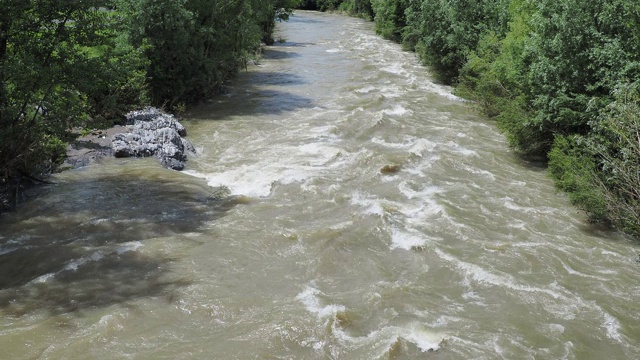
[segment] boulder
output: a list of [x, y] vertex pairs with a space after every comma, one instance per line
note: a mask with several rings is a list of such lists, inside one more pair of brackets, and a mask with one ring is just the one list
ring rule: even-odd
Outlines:
[[172, 115], [165, 113], [158, 109], [150, 107], [142, 110], [130, 112], [126, 115], [127, 123], [134, 126], [131, 133], [123, 133], [114, 135], [112, 139], [112, 148], [115, 157], [142, 157], [155, 156], [160, 160], [161, 164], [167, 168], [178, 170], [183, 170], [187, 157], [187, 152], [195, 153], [195, 149], [192, 144], [181, 136], [186, 136], [186, 129]]

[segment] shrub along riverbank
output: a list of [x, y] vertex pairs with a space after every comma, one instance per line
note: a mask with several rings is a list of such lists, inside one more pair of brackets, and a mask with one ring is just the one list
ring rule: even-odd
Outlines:
[[65, 143], [75, 136], [73, 129], [109, 126], [122, 120], [125, 112], [148, 104], [173, 109], [208, 98], [255, 55], [261, 41], [271, 44], [275, 21], [288, 18], [291, 7], [325, 10], [340, 10], [375, 21], [376, 32], [415, 51], [441, 81], [456, 85], [457, 94], [475, 100], [481, 110], [496, 121], [515, 150], [525, 158], [546, 160], [558, 187], [567, 192], [571, 200], [595, 221], [608, 222], [636, 237], [640, 237], [640, 2], [628, 0], [476, 0], [250, 0], [226, 1], [202, 0], [90, 0], [84, 1], [6, 0], [0, 19], [0, 210], [15, 204], [21, 183], [52, 171], [65, 155]]
[[380, 35], [403, 44], [406, 49], [417, 51], [420, 59], [433, 70], [435, 76], [443, 82], [455, 85], [457, 94], [475, 101], [482, 112], [495, 119], [514, 149], [524, 158], [547, 161], [550, 174], [558, 187], [567, 193], [572, 202], [587, 213], [592, 221], [607, 222], [636, 237], [640, 237], [640, 2], [630, 0], [478, 0], [310, 0], [302, 2], [305, 7], [326, 10], [336, 9], [375, 20], [375, 28]]
[[149, 104], [172, 109], [203, 100], [215, 93], [240, 68], [256, 55], [261, 42], [272, 43], [275, 20], [286, 20], [297, 0], [249, 0], [227, 1], [201, 0], [87, 0], [83, 1], [29, 0], [4, 0], [0, 23], [0, 210], [15, 206], [19, 196], [21, 185], [54, 170], [64, 157], [67, 142], [77, 136], [77, 128], [106, 127], [122, 121], [126, 112]]

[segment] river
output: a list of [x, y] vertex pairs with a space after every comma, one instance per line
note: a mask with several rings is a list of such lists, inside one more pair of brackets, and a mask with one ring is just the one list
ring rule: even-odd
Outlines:
[[184, 173], [162, 169], [155, 160], [107, 159], [100, 165], [58, 174], [43, 194], [0, 218], [0, 358], [13, 359], [640, 359], [640, 281], [639, 245], [620, 235], [590, 224], [554, 187], [543, 167], [522, 162], [512, 152], [492, 121], [476, 114], [472, 105], [453, 95], [451, 88], [437, 84], [411, 53], [374, 35], [372, 23], [341, 16], [301, 11], [278, 28], [283, 41], [265, 50], [263, 59], [233, 80], [225, 93], [190, 111], [183, 122], [199, 153], [191, 157]]

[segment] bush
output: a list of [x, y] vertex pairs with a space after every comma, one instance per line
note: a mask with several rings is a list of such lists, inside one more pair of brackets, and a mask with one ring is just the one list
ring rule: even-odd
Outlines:
[[402, 42], [407, 22], [405, 12], [409, 5], [409, 0], [372, 0], [371, 4], [374, 15], [376, 33], [387, 39], [398, 42]]
[[[48, 172], [61, 160], [65, 150], [64, 143], [72, 138], [71, 129], [77, 126], [90, 126], [100, 119], [106, 119], [139, 104], [144, 92], [144, 81], [134, 70], [140, 70], [137, 54], [118, 50], [117, 38], [119, 18], [113, 12], [101, 7], [106, 2], [97, 0], [78, 2], [8, 0], [3, 3], [5, 11], [0, 16], [0, 111], [0, 183], [8, 186], [20, 178], [38, 176]], [[130, 90], [123, 96], [123, 88]]]
[[558, 187], [567, 192], [571, 201], [589, 214], [591, 220], [606, 221], [634, 236], [640, 238], [640, 83], [619, 85], [614, 92], [615, 101], [600, 111], [597, 119], [592, 122], [593, 130], [588, 136], [576, 135], [569, 137], [558, 137], [550, 153], [549, 169]]
[[360, 17], [369, 20], [373, 20], [374, 16], [374, 13], [371, 2], [370, 0], [345, 0], [339, 5], [339, 10], [343, 11], [350, 15]]
[[593, 186], [598, 188], [604, 195], [609, 220], [618, 227], [640, 238], [640, 81], [630, 84], [626, 83], [619, 85], [613, 93], [616, 100], [600, 111], [598, 119], [592, 122], [593, 130], [586, 144], [593, 156], [598, 162], [599, 167], [598, 175], [594, 182]]
[[579, 135], [573, 135], [568, 137], [561, 136], [557, 138], [549, 155], [549, 168], [550, 174], [554, 179], [557, 187], [567, 193], [571, 202], [588, 214], [591, 221], [605, 221], [609, 219], [606, 199], [600, 187], [594, 185], [598, 182], [597, 165], [592, 153], [586, 145], [585, 138]]
[[501, 36], [506, 30], [507, 22], [507, 0], [485, 0], [474, 2], [463, 0], [424, 0], [411, 2], [407, 11], [408, 28], [403, 39], [409, 43], [415, 43], [415, 48], [422, 60], [433, 68], [437, 77], [447, 83], [455, 83], [462, 68], [477, 45], [482, 36], [491, 31]]

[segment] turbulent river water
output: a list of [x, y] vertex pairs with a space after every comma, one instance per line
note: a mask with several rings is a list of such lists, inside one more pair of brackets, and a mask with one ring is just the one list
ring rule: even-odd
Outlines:
[[278, 29], [286, 41], [267, 48], [263, 59], [233, 80], [226, 93], [189, 112], [184, 123], [200, 154], [191, 158], [184, 173], [162, 169], [154, 160], [106, 160], [100, 165], [59, 174], [42, 195], [0, 219], [0, 357], [4, 359], [598, 359], [640, 359], [640, 269], [638, 245], [613, 232], [594, 227], [556, 191], [543, 168], [517, 160], [492, 121], [474, 113], [472, 105], [452, 95], [450, 88], [436, 84], [412, 54], [374, 35], [372, 24], [354, 18], [300, 11]]

